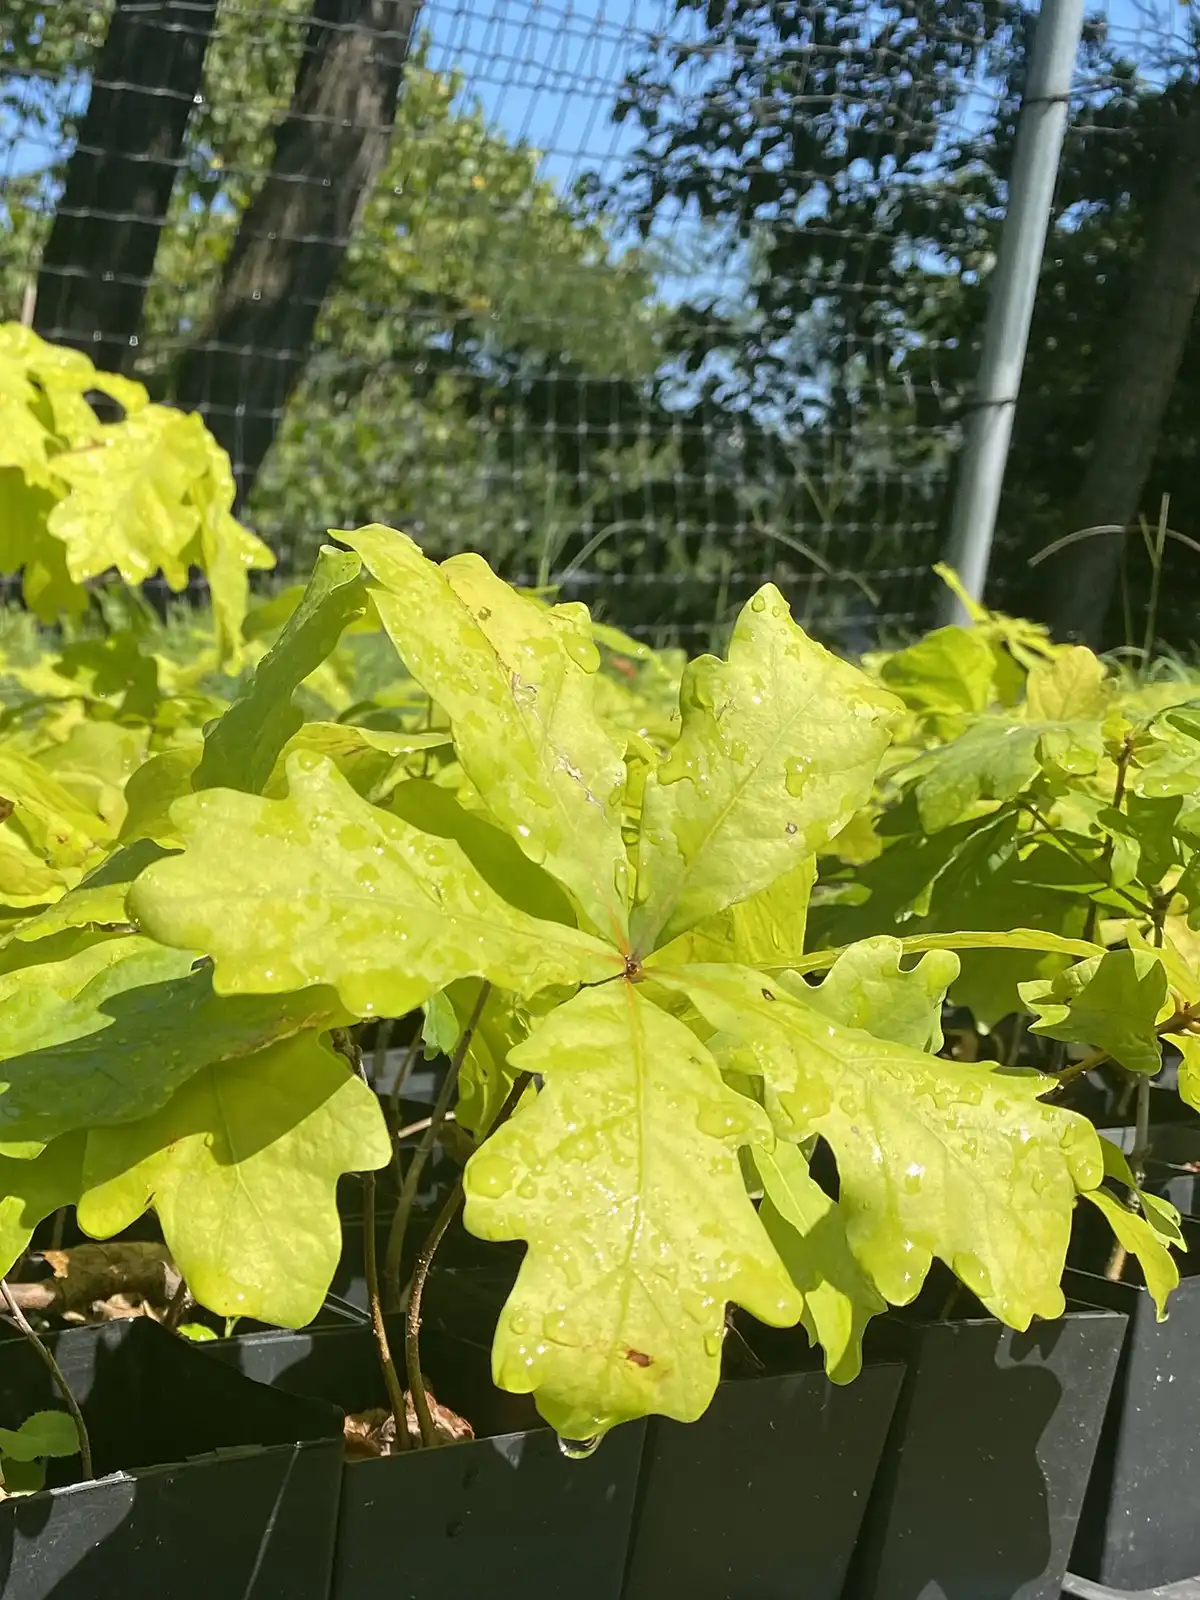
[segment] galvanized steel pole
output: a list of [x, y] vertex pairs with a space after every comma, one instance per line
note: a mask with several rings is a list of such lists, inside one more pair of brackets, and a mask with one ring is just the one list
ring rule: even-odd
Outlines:
[[[988, 568], [1014, 416], [1050, 218], [1083, 19], [1084, 0], [1043, 0], [1036, 24], [1027, 85], [1019, 117], [1009, 195], [987, 315], [978, 380], [967, 427], [953, 512], [948, 557], [971, 597], [981, 599]], [[943, 621], [965, 620], [962, 606], [949, 594], [944, 605]]]

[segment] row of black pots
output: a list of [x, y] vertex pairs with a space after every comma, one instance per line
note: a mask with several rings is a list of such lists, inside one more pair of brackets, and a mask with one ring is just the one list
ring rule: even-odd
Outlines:
[[[1058, 1600], [1067, 1567], [1120, 1591], [1200, 1573], [1200, 1531], [1190, 1505], [1190, 1460], [1200, 1420], [1200, 1379], [1185, 1365], [1189, 1345], [1200, 1349], [1200, 1276], [1185, 1279], [1166, 1323], [1157, 1324], [1144, 1289], [1103, 1278], [1097, 1242], [1078, 1230], [1067, 1317], [1019, 1335], [1001, 1327], [944, 1275], [916, 1306], [873, 1323], [864, 1374], [847, 1389], [830, 1386], [795, 1334], [755, 1330], [739, 1364], [700, 1423], [685, 1428], [659, 1419], [616, 1430], [588, 1460], [566, 1459], [527, 1401], [491, 1387], [486, 1346], [506, 1274], [479, 1272], [468, 1243], [429, 1281], [423, 1363], [437, 1397], [476, 1424], [475, 1442], [343, 1465], [342, 1414], [385, 1403], [370, 1329], [336, 1304], [302, 1332], [259, 1331], [193, 1346], [142, 1320], [64, 1331], [51, 1340], [89, 1421], [99, 1482], [70, 1484], [79, 1461], [55, 1462], [46, 1492], [0, 1503], [0, 1597], [9, 1600], [88, 1600], [111, 1593], [197, 1600], [225, 1592], [258, 1600], [567, 1596], [575, 1600], [641, 1600], [674, 1592], [705, 1600], [1011, 1600]], [[0, 1342], [0, 1426], [16, 1427], [31, 1411], [61, 1403], [34, 1352], [16, 1337]]]
[[[1177, 1257], [1182, 1281], [1170, 1300], [1167, 1320], [1159, 1322], [1133, 1259], [1126, 1261], [1121, 1281], [1110, 1281], [1103, 1267], [1113, 1245], [1105, 1224], [1087, 1207], [1078, 1219], [1065, 1283], [1070, 1293], [1126, 1314], [1128, 1329], [1070, 1564], [1072, 1572], [1093, 1582], [1070, 1592], [1096, 1594], [1098, 1584], [1117, 1595], [1200, 1579], [1200, 1518], [1196, 1517], [1193, 1472], [1200, 1427], [1200, 1219], [1200, 1125], [1176, 1119], [1150, 1128], [1151, 1155], [1142, 1184], [1146, 1190], [1171, 1200], [1181, 1210], [1187, 1251]], [[1102, 1131], [1129, 1152], [1133, 1147], [1134, 1130], [1119, 1126]]]
[[[966, 1304], [946, 1322], [890, 1318], [857, 1382], [835, 1389], [787, 1334], [755, 1338], [756, 1371], [724, 1381], [705, 1419], [689, 1428], [659, 1420], [616, 1430], [588, 1460], [567, 1460], [525, 1400], [492, 1389], [485, 1349], [429, 1331], [422, 1360], [438, 1399], [476, 1421], [475, 1442], [342, 1465], [341, 1412], [383, 1404], [372, 1336], [364, 1325], [253, 1334], [191, 1347], [145, 1320], [67, 1331], [53, 1340], [92, 1431], [99, 1480], [0, 1504], [5, 1600], [234, 1594], [258, 1600], [382, 1600], [559, 1595], [577, 1600], [644, 1600], [678, 1592], [700, 1600], [865, 1597], [893, 1600], [999, 1595], [1057, 1599], [1124, 1328], [1120, 1313], [1075, 1308], [1060, 1322], [1017, 1336]], [[11, 1426], [56, 1396], [30, 1348], [9, 1339], [0, 1348], [0, 1424]]]

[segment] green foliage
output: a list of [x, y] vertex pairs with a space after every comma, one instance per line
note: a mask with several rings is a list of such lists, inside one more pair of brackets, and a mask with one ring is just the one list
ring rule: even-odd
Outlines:
[[1149, 951], [1117, 950], [1082, 962], [1048, 980], [1040, 980], [1021, 985], [1021, 997], [1039, 1019], [1031, 1025], [1034, 1032], [1070, 1042], [1089, 1042], [1130, 1071], [1155, 1074], [1161, 1066], [1161, 1044], [1155, 1027], [1167, 996], [1168, 980], [1162, 961]]
[[478, 556], [459, 556], [437, 568], [404, 536], [374, 526], [347, 536], [380, 583], [373, 596], [383, 623], [411, 673], [448, 717], [464, 774], [528, 856], [571, 890], [592, 926], [619, 944], [628, 928], [629, 876], [620, 832], [620, 803], [625, 776], [620, 745], [600, 724], [594, 710], [594, 676], [600, 661], [582, 605], [542, 608], [501, 583]]
[[866, 800], [887, 741], [896, 706], [890, 695], [872, 691], [860, 675], [807, 638], [792, 620], [779, 591], [767, 584], [747, 605], [735, 626], [726, 661], [702, 656], [688, 665], [680, 690], [681, 730], [670, 755], [645, 780], [637, 864], [637, 910], [633, 924], [634, 946], [643, 954], [769, 886], [806, 857], [818, 853]]
[[311, 1030], [256, 1053], [243, 1055], [195, 1072], [161, 1110], [137, 1122], [94, 1128], [88, 1137], [78, 1215], [82, 1227], [100, 1237], [121, 1231], [153, 1202], [169, 1249], [197, 1298], [218, 1313], [299, 1326], [311, 1320], [322, 1304], [342, 1249], [335, 1185], [344, 1172], [384, 1166], [390, 1158], [390, 1142], [374, 1097], [334, 1051]]
[[771, 1325], [794, 1323], [801, 1303], [746, 1194], [738, 1159], [740, 1146], [773, 1143], [767, 1118], [755, 1104], [723, 1083], [716, 1062], [692, 1032], [625, 983], [584, 990], [554, 1012], [511, 1054], [514, 1067], [543, 1076], [546, 1088], [491, 1138], [466, 1168], [467, 1225], [483, 1238], [527, 1240], [530, 1247], [498, 1328], [493, 1356], [497, 1380], [504, 1388], [535, 1393], [543, 1415], [564, 1437], [587, 1440], [620, 1421], [653, 1411], [688, 1422], [704, 1412], [717, 1382], [726, 1303], [732, 1299]]
[[1065, 1256], [1074, 1193], [1098, 1185], [1103, 1169], [1096, 1135], [1082, 1119], [1041, 1102], [1046, 1085], [1037, 1074], [1000, 1072], [991, 1064], [955, 1063], [829, 1020], [814, 1006], [770, 988], [761, 974], [730, 966], [694, 968], [656, 977], [681, 989], [727, 1043], [717, 1056], [728, 1069], [753, 1076], [761, 1083], [765, 1106], [779, 1137], [799, 1142], [817, 1132], [830, 1144], [838, 1163], [840, 1209], [853, 1252], [885, 1299], [905, 1305], [918, 1294], [934, 1254], [947, 1263], [995, 1314], [1016, 1327], [1026, 1327], [1033, 1316], [1056, 1317], [1064, 1306], [1058, 1284]]
[[41, 1411], [30, 1416], [15, 1430], [0, 1428], [0, 1496], [35, 1493], [45, 1485], [44, 1457], [69, 1457], [80, 1451], [79, 1435], [74, 1419], [65, 1411]]
[[45, 1456], [68, 1456], [77, 1453], [80, 1446], [75, 1422], [67, 1412], [45, 1411], [29, 1416], [16, 1431], [0, 1428], [0, 1454], [12, 1461], [29, 1462]]
[[[219, 638], [225, 651], [236, 660], [247, 604], [247, 571], [274, 565], [270, 550], [232, 518], [234, 484], [228, 461], [199, 418], [150, 403], [142, 384], [96, 369], [84, 354], [48, 344], [18, 323], [0, 324], [0, 570], [23, 571], [25, 602], [45, 623], [84, 613], [88, 603], [88, 584], [113, 569], [134, 586], [158, 571], [176, 593], [187, 585], [189, 566], [208, 574]], [[86, 396], [93, 391], [109, 396], [125, 413], [119, 422], [102, 422]]]
[[[717, 1380], [727, 1301], [775, 1324], [802, 1320], [840, 1382], [853, 1376], [869, 1316], [916, 1295], [935, 1254], [1014, 1326], [1062, 1311], [1060, 1281], [1074, 1197], [1099, 1185], [1104, 1164], [1088, 1123], [1043, 1101], [1043, 1076], [940, 1059], [940, 1000], [960, 969], [954, 946], [1096, 954], [1096, 945], [1056, 932], [946, 932], [911, 969], [901, 940], [878, 936], [830, 960], [803, 954], [812, 861], [869, 802], [900, 707], [890, 693], [808, 641], [770, 585], [745, 606], [725, 661], [702, 657], [683, 674], [679, 720], [609, 719], [604, 660], [585, 610], [515, 593], [472, 556], [433, 564], [404, 536], [375, 526], [344, 535], [357, 557], [331, 557], [205, 749], [256, 750], [255, 722], [277, 761], [279, 708], [291, 703], [300, 669], [279, 669], [339, 560], [350, 583], [365, 565], [368, 603], [452, 741], [410, 750], [411, 771], [368, 798], [314, 746], [295, 745], [264, 796], [259, 778], [183, 796], [170, 811], [176, 855], [148, 863], [126, 898], [142, 937], [211, 957], [215, 994], [294, 998], [326, 984], [353, 1016], [395, 1015], [424, 1004], [427, 1037], [449, 1047], [491, 984], [462, 1065], [460, 1128], [476, 1147], [465, 1169], [466, 1225], [485, 1238], [524, 1240], [530, 1248], [495, 1335], [496, 1380], [528, 1392], [562, 1435], [584, 1440], [646, 1410], [689, 1419], [704, 1410]], [[200, 1189], [211, 1181], [173, 1120], [224, 1066], [197, 1070], [147, 1122], [89, 1132], [80, 1214], [86, 1226], [116, 1226], [153, 1196], [177, 1256], [217, 1309], [245, 1311], [247, 1290], [223, 1254], [218, 1269], [199, 1203], [176, 1200], [167, 1170]], [[803, 1150], [820, 1134], [838, 1159], [841, 1198], [832, 1202], [809, 1177]], [[813, 990], [794, 971], [814, 962], [832, 969]], [[768, 1197], [760, 1213], [746, 1184], [756, 1169]], [[511, 1110], [511, 1089], [523, 1072], [536, 1082]], [[270, 1146], [270, 1193], [287, 1156]], [[144, 1125], [155, 1154], [129, 1149]], [[100, 1182], [100, 1150], [121, 1172]], [[254, 1056], [305, 1047], [306, 1034]]]
[[[299, 1325], [316, 1314], [339, 1257], [338, 1179], [393, 1158], [379, 1098], [355, 1071], [358, 1024], [422, 1011], [426, 1048], [461, 1055], [450, 1154], [464, 1162], [465, 1225], [481, 1238], [528, 1246], [493, 1342], [496, 1382], [532, 1396], [560, 1435], [583, 1442], [641, 1414], [699, 1417], [718, 1380], [730, 1305], [773, 1325], [802, 1325], [838, 1383], [854, 1379], [870, 1318], [918, 1296], [935, 1258], [1012, 1327], [1062, 1314], [1061, 1279], [1077, 1198], [1088, 1198], [1139, 1262], [1160, 1307], [1177, 1275], [1178, 1221], [1070, 1104], [1072, 1073], [1052, 1051], [1148, 1082], [1167, 1040], [1181, 1051], [1180, 1093], [1200, 1099], [1200, 945], [1188, 923], [1200, 829], [1184, 783], [1200, 728], [1187, 694], [1170, 703], [1009, 619], [991, 616], [861, 671], [812, 643], [768, 584], [743, 607], [725, 658], [657, 659], [592, 621], [584, 608], [514, 591], [473, 555], [434, 563], [406, 536], [372, 524], [321, 554], [310, 584], [255, 607], [239, 643], [252, 667], [230, 677], [209, 624], [113, 611], [105, 633], [81, 628], [38, 648], [1, 634], [0, 780], [14, 796], [0, 843], [42, 879], [0, 880], [0, 1259], [14, 1263], [40, 1220], [66, 1204], [96, 1237], [120, 1232], [151, 1206], [192, 1295], [216, 1314]], [[943, 1028], [946, 993], [977, 1009], [973, 1053]], [[935, 820], [922, 816], [937, 771], [967, 773]], [[808, 1166], [818, 1139], [837, 1163], [836, 1200]], [[992, 781], [1017, 749], [1020, 781]]]
[[[643, 494], [648, 470], [670, 491], [670, 415], [659, 410], [652, 443], [638, 433], [644, 388], [659, 364], [665, 309], [656, 298], [648, 253], [615, 244], [608, 219], [539, 174], [542, 152], [499, 132], [458, 76], [432, 71], [419, 40], [407, 61], [388, 154], [323, 309], [308, 360], [246, 512], [252, 526], [298, 571], [316, 555], [321, 530], [344, 520], [368, 522], [385, 504], [420, 522], [442, 552], [482, 545], [497, 563], [533, 570], [625, 513], [612, 501]], [[273, 125], [288, 107], [310, 19], [311, 0], [278, 0], [266, 8], [221, 4], [159, 244], [132, 370], [155, 400], [171, 401], [179, 356], [203, 327], [256, 180], [273, 162]], [[111, 13], [111, 1], [73, 0], [33, 9], [20, 0], [0, 17], [0, 160], [8, 205], [0, 215], [0, 318], [20, 316], [31, 264], [44, 246], [80, 94]], [[53, 161], [29, 171], [34, 151], [54, 151]], [[615, 439], [608, 425], [619, 416], [632, 420]], [[563, 414], [586, 390], [584, 415]]]

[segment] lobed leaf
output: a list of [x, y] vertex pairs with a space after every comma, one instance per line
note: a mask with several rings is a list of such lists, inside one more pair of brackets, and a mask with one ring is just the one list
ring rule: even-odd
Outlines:
[[654, 973], [658, 982], [684, 992], [708, 1022], [734, 1043], [717, 1056], [729, 1068], [761, 1075], [767, 1111], [781, 1136], [797, 1142], [814, 1133], [824, 1137], [838, 1161], [840, 1208], [854, 1255], [888, 1301], [905, 1305], [918, 1293], [933, 1255], [942, 1259], [997, 1317], [1021, 1329], [1035, 1316], [1054, 1318], [1062, 1313], [1061, 1278], [1076, 1191], [1099, 1184], [1104, 1168], [1095, 1132], [1084, 1118], [1039, 1102], [1049, 1083], [1039, 1074], [985, 1064], [948, 1061], [831, 1021], [814, 1006], [776, 991], [760, 972], [713, 966]]
[[979, 630], [953, 625], [936, 629], [910, 646], [889, 656], [880, 669], [880, 680], [916, 711], [935, 714], [976, 713], [984, 711], [991, 697], [996, 666], [994, 652]]
[[1027, 680], [1026, 712], [1033, 723], [1071, 723], [1103, 718], [1111, 702], [1113, 686], [1100, 659], [1088, 648], [1078, 645], [1065, 648], [1052, 659], [1039, 661], [1031, 666]]
[[923, 1052], [936, 1052], [942, 1045], [941, 1012], [946, 992], [959, 973], [959, 960], [952, 951], [928, 951], [907, 971], [900, 964], [905, 952], [901, 940], [884, 936], [859, 942], [840, 954], [819, 987], [804, 986], [791, 992], [835, 1021]]
[[114, 940], [115, 950], [93, 947], [51, 968], [27, 967], [0, 981], [0, 1140], [45, 1142], [71, 1130], [135, 1120], [163, 1106], [179, 1084], [206, 1065], [246, 1055], [307, 1028], [336, 1025], [346, 1019], [334, 990], [315, 987], [294, 995], [221, 997], [213, 993], [211, 967], [194, 970], [194, 952], [166, 948], [140, 937]]
[[86, 445], [54, 455], [49, 465], [53, 477], [67, 485], [68, 492], [49, 514], [47, 531], [66, 548], [66, 567], [72, 582], [79, 585], [115, 566], [128, 584], [138, 585], [161, 569], [170, 587], [180, 591], [188, 581], [183, 552], [199, 530], [199, 515], [189, 499], [192, 483], [206, 471], [205, 427], [200, 416], [150, 404], [120, 423], [99, 425]]
[[341, 1251], [341, 1225], [336, 1203], [336, 1183], [344, 1173], [383, 1167], [391, 1158], [390, 1140], [377, 1098], [316, 1033], [307, 1031], [249, 1056], [204, 1068], [181, 1086], [162, 1109], [137, 1122], [93, 1130], [88, 1137], [78, 1215], [83, 1229], [101, 1238], [121, 1231], [153, 1203], [170, 1253], [197, 1300], [221, 1316], [244, 1316], [298, 1328], [315, 1317], [328, 1290]]
[[454, 840], [432, 837], [361, 799], [331, 764], [297, 753], [288, 762], [288, 798], [269, 800], [228, 790], [210, 791], [179, 801], [172, 812], [184, 852], [151, 866], [133, 886], [128, 903], [139, 924], [162, 943], [212, 954], [216, 993], [278, 993], [317, 984], [332, 986], [354, 1015], [401, 1016], [456, 979], [476, 975], [524, 996], [546, 987], [601, 980], [624, 970], [619, 954], [575, 928], [536, 920], [499, 898]]
[[752, 1155], [765, 1191], [759, 1216], [804, 1301], [802, 1321], [811, 1342], [824, 1348], [826, 1373], [836, 1383], [850, 1383], [861, 1371], [863, 1334], [870, 1319], [888, 1307], [850, 1249], [841, 1212], [810, 1175], [807, 1162], [796, 1146], [780, 1141], [769, 1151], [757, 1147]]
[[375, 525], [338, 535], [357, 550], [381, 586], [373, 592], [382, 622], [411, 674], [447, 714], [461, 766], [497, 821], [512, 835], [526, 855], [568, 888], [590, 925], [614, 944], [625, 947], [628, 924], [628, 865], [620, 828], [625, 772], [622, 749], [600, 723], [594, 708], [595, 676], [600, 660], [583, 606], [544, 607], [516, 593], [474, 555], [455, 556], [439, 566], [427, 559], [406, 535]]
[[65, 1457], [78, 1453], [80, 1444], [77, 1426], [67, 1411], [50, 1410], [35, 1413], [24, 1420], [17, 1430], [0, 1428], [0, 1453], [7, 1459], [24, 1463], [31, 1462], [43, 1457]]
[[706, 655], [688, 663], [680, 692], [682, 729], [667, 759], [646, 779], [637, 863], [637, 902], [631, 927], [636, 950], [643, 955], [763, 889], [822, 849], [867, 799], [899, 707], [894, 697], [814, 642], [794, 623], [777, 589], [768, 584], [743, 608], [730, 642], [727, 661]]
[[1102, 1050], [1130, 1071], [1153, 1075], [1161, 1068], [1161, 1045], [1155, 1025], [1168, 994], [1167, 974], [1157, 953], [1129, 949], [1110, 951], [1078, 963], [1050, 979], [1020, 984], [1021, 998], [1037, 1018], [1030, 1031], [1056, 1040], [1089, 1044]]
[[724, 1085], [712, 1057], [685, 1026], [653, 1005], [630, 983], [615, 983], [584, 990], [550, 1014], [510, 1056], [513, 1067], [544, 1077], [544, 1088], [489, 1138], [465, 1169], [466, 1225], [482, 1239], [525, 1239], [530, 1246], [497, 1329], [493, 1354], [495, 1382], [514, 1392], [533, 1392], [542, 1415], [564, 1436], [583, 1440], [649, 1411], [691, 1421], [705, 1410], [718, 1380], [726, 1301], [735, 1300], [764, 1322], [782, 1326], [795, 1321], [802, 1305], [746, 1194], [737, 1152], [744, 1144], [772, 1142], [762, 1108]]

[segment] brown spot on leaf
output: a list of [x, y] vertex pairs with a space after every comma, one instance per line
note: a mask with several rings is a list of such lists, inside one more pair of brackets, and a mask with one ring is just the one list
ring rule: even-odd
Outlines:
[[796, 822], [788, 822], [786, 825], [785, 832], [790, 836], [796, 834], [798, 830]]
[[645, 1353], [629, 1347], [626, 1351], [626, 1358], [635, 1365], [641, 1368], [647, 1368], [651, 1366], [653, 1358]]
[[776, 997], [772, 991], [765, 987], [761, 991], [763, 998], [769, 1001], [774, 1001]]
[[6, 821], [12, 815], [15, 808], [13, 801], [6, 798], [0, 797], [0, 822]]

